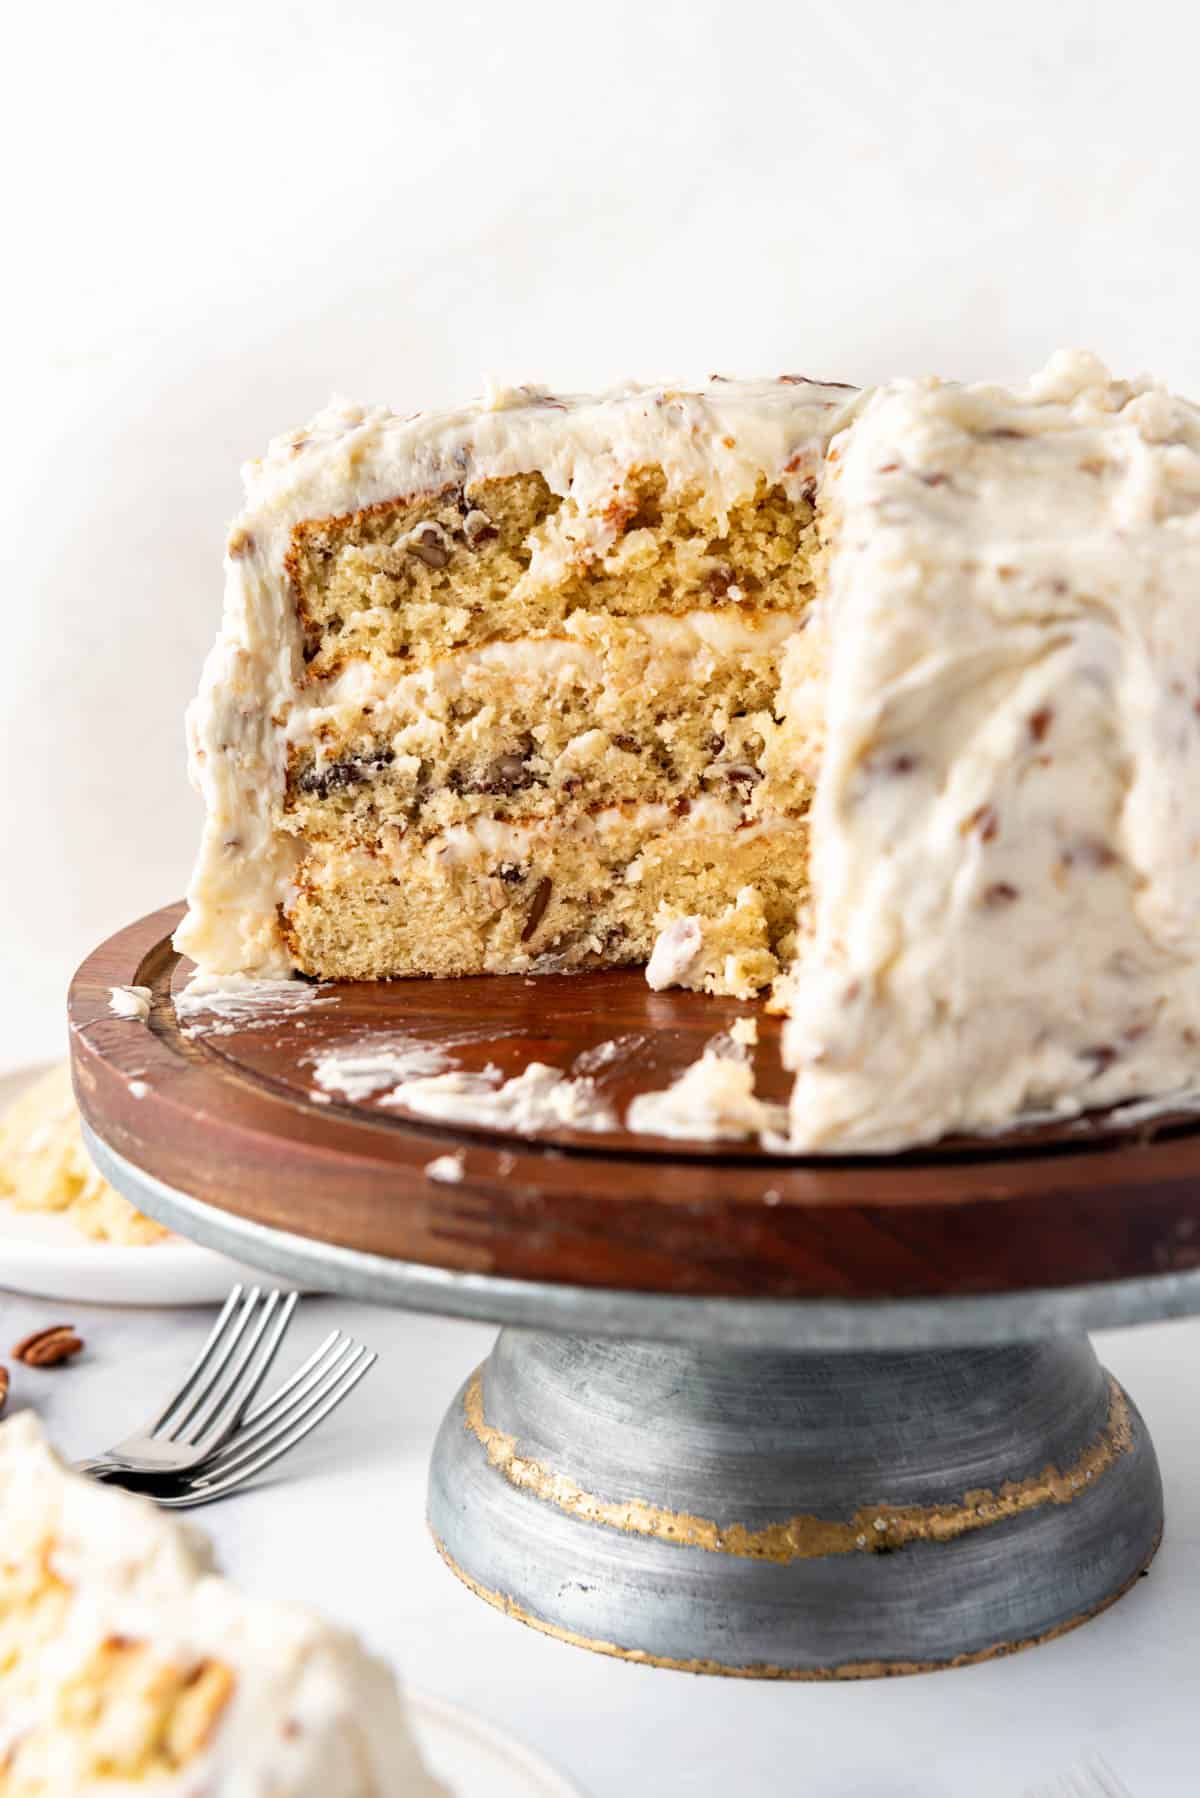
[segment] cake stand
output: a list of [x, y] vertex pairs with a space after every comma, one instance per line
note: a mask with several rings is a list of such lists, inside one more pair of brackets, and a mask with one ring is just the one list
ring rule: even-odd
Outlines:
[[[428, 1519], [450, 1569], [486, 1601], [557, 1639], [655, 1666], [760, 1678], [851, 1678], [956, 1666], [1043, 1641], [1102, 1611], [1148, 1568], [1162, 1533], [1162, 1492], [1153, 1447], [1134, 1404], [1096, 1361], [1088, 1329], [1200, 1311], [1200, 1137], [1195, 1116], [1163, 1113], [1132, 1129], [1107, 1116], [894, 1158], [800, 1159], [750, 1148], [558, 1129], [523, 1138], [403, 1115], [379, 1093], [351, 1102], [317, 1083], [321, 1058], [397, 1046], [436, 1046], [455, 1067], [519, 1073], [532, 1059], [593, 1076], [620, 1116], [633, 1093], [664, 1086], [746, 1007], [686, 994], [652, 995], [636, 973], [291, 988], [279, 1000], [176, 1011], [188, 970], [169, 946], [178, 907], [125, 928], [85, 961], [69, 997], [74, 1078], [93, 1156], [118, 1189], [180, 1233], [278, 1275], [381, 1303], [494, 1320], [504, 1326], [489, 1358], [453, 1400], [433, 1450]], [[782, 1097], [775, 1022], [760, 1015], [759, 1092]], [[148, 1020], [113, 1015], [112, 986], [150, 987]]]

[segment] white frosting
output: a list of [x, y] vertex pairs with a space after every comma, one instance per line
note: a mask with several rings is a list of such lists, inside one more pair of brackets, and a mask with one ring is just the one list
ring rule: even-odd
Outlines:
[[690, 802], [690, 810], [681, 816], [665, 803], [647, 802], [606, 807], [570, 819], [534, 819], [524, 822], [482, 817], [448, 827], [429, 840], [424, 853], [431, 858], [450, 862], [528, 860], [535, 853], [540, 840], [559, 842], [569, 836], [602, 841], [631, 828], [641, 835], [650, 836], [668, 832], [678, 836], [727, 834], [739, 830], [746, 841], [773, 831], [787, 832], [796, 828], [793, 818], [769, 813], [747, 824], [741, 801], [705, 794]]
[[611, 1107], [598, 1094], [594, 1080], [588, 1077], [569, 1078], [559, 1069], [533, 1061], [517, 1076], [505, 1081], [494, 1067], [478, 1073], [457, 1070], [402, 1082], [380, 1102], [432, 1119], [529, 1134], [559, 1127], [598, 1133], [617, 1127]]
[[465, 1155], [461, 1150], [436, 1157], [425, 1165], [425, 1172], [428, 1178], [440, 1183], [455, 1184], [460, 1183], [464, 1177]]
[[572, 1064], [572, 1073], [577, 1074], [594, 1074], [613, 1069], [619, 1061], [627, 1060], [644, 1048], [651, 1040], [646, 1034], [630, 1032], [615, 1038], [604, 1040], [576, 1056]]
[[[439, 1046], [414, 1038], [369, 1039], [346, 1049], [315, 1057], [313, 1077], [319, 1096], [336, 1095], [356, 1102], [377, 1096], [379, 1103], [441, 1121], [485, 1125], [521, 1133], [564, 1127], [588, 1131], [614, 1129], [616, 1120], [608, 1104], [600, 1098], [590, 1073], [620, 1052], [626, 1039], [602, 1046], [612, 1051], [576, 1067], [575, 1078], [543, 1063], [530, 1063], [520, 1075], [506, 1080], [494, 1065], [476, 1073], [453, 1066], [450, 1050], [472, 1039], [469, 1032]], [[431, 1178], [450, 1182], [462, 1177], [461, 1159], [456, 1173], [448, 1168], [453, 1156], [443, 1156], [425, 1168]]]
[[313, 1080], [322, 1093], [337, 1095], [353, 1101], [359, 1101], [406, 1081], [440, 1072], [448, 1066], [448, 1058], [442, 1048], [412, 1038], [369, 1042], [357, 1047], [322, 1055], [315, 1060]]
[[226, 1035], [249, 1029], [266, 1029], [284, 1019], [333, 1001], [320, 987], [296, 978], [254, 977], [246, 974], [214, 975], [195, 974], [184, 990], [175, 996], [175, 1010], [185, 1035]]
[[657, 936], [645, 972], [645, 979], [652, 990], [661, 991], [682, 983], [700, 955], [704, 941], [702, 920], [695, 914], [672, 919]]
[[1023, 393], [907, 382], [875, 395], [839, 442], [824, 496], [838, 534], [826, 585], [788, 704], [823, 719], [823, 752], [811, 822], [811, 912], [792, 976], [784, 1058], [797, 1072], [791, 1116], [792, 1141], [803, 1148], [886, 1150], [956, 1130], [981, 1130], [1050, 1104], [1059, 1114], [1195, 1084], [1200, 1033], [1200, 690], [1196, 645], [1200, 597], [1200, 412], [1145, 383], [1113, 383], [1091, 357], [1061, 356]]
[[188, 717], [191, 775], [206, 804], [204, 835], [177, 946], [207, 971], [284, 974], [289, 968], [276, 910], [286, 900], [299, 855], [296, 839], [276, 826], [284, 784], [288, 723], [301, 696], [302, 662], [299, 629], [283, 565], [293, 529], [300, 522], [462, 482], [540, 471], [552, 490], [577, 502], [578, 510], [542, 543], [529, 576], [535, 580], [612, 546], [617, 528], [604, 510], [633, 467], [657, 463], [674, 491], [703, 483], [723, 514], [765, 478], [799, 494], [817, 471], [824, 444], [856, 402], [852, 392], [809, 382], [785, 380], [759, 383], [713, 382], [698, 392], [633, 387], [601, 399], [552, 397], [539, 389], [505, 390], [503, 402], [404, 419], [385, 409], [334, 407], [319, 415], [306, 430], [278, 440], [245, 473], [247, 507], [231, 531], [222, 626]]
[[[75, 1681], [74, 1715], [88, 1717], [82, 1695], [94, 1689], [96, 1659], [113, 1641], [151, 1646], [156, 1665], [187, 1671], [215, 1661], [233, 1677], [229, 1694], [195, 1752], [152, 1784], [165, 1798], [365, 1798], [447, 1798], [420, 1762], [395, 1679], [352, 1638], [297, 1607], [249, 1598], [212, 1574], [205, 1539], [144, 1501], [71, 1473], [53, 1455], [32, 1413], [25, 1412], [0, 1425], [0, 1513], [4, 1520], [0, 1583], [14, 1576], [36, 1587], [44, 1567], [68, 1588], [62, 1624], [42, 1643], [31, 1626], [23, 1635], [19, 1606], [5, 1618], [5, 1658], [0, 1664], [0, 1766], [15, 1751], [15, 1789], [36, 1789], [46, 1798], [132, 1798], [150, 1782], [94, 1772], [95, 1731], [66, 1722], [59, 1707]], [[144, 1744], [147, 1722], [128, 1684], [94, 1720], [112, 1760], [127, 1760]]]
[[756, 1097], [753, 1068], [738, 1041], [719, 1036], [706, 1047], [700, 1059], [690, 1065], [668, 1089], [636, 1095], [627, 1110], [626, 1128], [637, 1133], [687, 1140], [738, 1140], [777, 1133], [785, 1121], [786, 1109]]
[[109, 1010], [120, 1018], [145, 1022], [151, 1014], [152, 989], [138, 985], [121, 985], [110, 988]]
[[[571, 614], [549, 637], [499, 640], [450, 654], [397, 679], [388, 666], [362, 657], [349, 658], [336, 675], [302, 690], [289, 709], [286, 727], [287, 742], [303, 747], [320, 742], [324, 732], [357, 728], [363, 708], [370, 705], [373, 736], [395, 733], [395, 753], [404, 755], [416, 736], [422, 746], [454, 729], [450, 705], [491, 677], [500, 676], [544, 705], [552, 705], [554, 685], [601, 685], [606, 661], [595, 614]], [[721, 660], [768, 651], [786, 642], [796, 629], [794, 614], [762, 611], [748, 618], [732, 608], [725, 611], [650, 615], [619, 619], [619, 635], [642, 641], [648, 658], [641, 677], [655, 688], [669, 688], [673, 680], [708, 680]]]

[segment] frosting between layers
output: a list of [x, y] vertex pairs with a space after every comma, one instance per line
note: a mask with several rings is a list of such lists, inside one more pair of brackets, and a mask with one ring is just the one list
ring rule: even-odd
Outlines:
[[1200, 411], [1146, 383], [1115, 383], [1092, 357], [1061, 355], [1022, 393], [910, 381], [876, 393], [835, 448], [824, 498], [835, 538], [827, 579], [783, 699], [790, 712], [822, 720], [823, 752], [811, 815], [810, 878], [813, 902], [790, 979], [784, 1059], [797, 1073], [790, 1116], [793, 1140], [803, 1148], [888, 1150], [955, 1131], [990, 1128], [1033, 1106], [1068, 1112], [1195, 1084], [1200, 1034], [1200, 753]]
[[[472, 674], [499, 673], [524, 686], [543, 686], [557, 677], [572, 676], [595, 682], [603, 677], [605, 662], [594, 615], [583, 613], [570, 616], [550, 636], [497, 641], [442, 657], [425, 668], [397, 677], [394, 665], [374, 662], [365, 657], [349, 658], [337, 675], [304, 690], [289, 710], [286, 734], [288, 742], [300, 746], [310, 743], [322, 727], [356, 715], [365, 704], [373, 707], [372, 726], [378, 733], [468, 691]], [[693, 668], [702, 675], [718, 659], [765, 651], [785, 643], [798, 627], [794, 613], [764, 611], [746, 617], [740, 610], [635, 616], [618, 620], [620, 635], [644, 641], [650, 656], [645, 675], [659, 685]]]
[[719, 836], [741, 831], [750, 837], [797, 828], [795, 819], [784, 815], [767, 815], [748, 822], [742, 803], [706, 795], [691, 801], [687, 813], [679, 814], [670, 805], [653, 802], [608, 806], [591, 813], [564, 820], [552, 818], [519, 822], [482, 817], [446, 828], [430, 839], [423, 853], [432, 858], [453, 863], [480, 860], [526, 861], [537, 844], [568, 837], [603, 839], [633, 829], [642, 835]]

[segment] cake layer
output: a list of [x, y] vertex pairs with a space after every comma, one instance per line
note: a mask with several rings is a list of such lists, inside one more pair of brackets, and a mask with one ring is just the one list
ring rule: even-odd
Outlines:
[[374, 839], [388, 822], [435, 830], [475, 817], [568, 816], [617, 801], [731, 794], [752, 801], [750, 809], [802, 810], [807, 792], [788, 779], [763, 782], [766, 752], [777, 731], [774, 715], [783, 647], [802, 621], [790, 613], [722, 611], [623, 619], [577, 612], [550, 638], [496, 642], [443, 659], [418, 672], [360, 660], [320, 687], [292, 714], [285, 819], [309, 840]]
[[310, 678], [327, 678], [352, 658], [402, 658], [418, 665], [456, 649], [547, 632], [580, 610], [627, 616], [751, 604], [761, 609], [796, 609], [811, 597], [810, 561], [814, 546], [812, 495], [790, 498], [781, 486], [758, 482], [753, 492], [724, 511], [715, 494], [702, 487], [672, 493], [662, 467], [638, 468], [614, 485], [601, 513], [585, 513], [575, 499], [558, 500], [539, 473], [449, 487], [434, 493], [384, 502], [341, 517], [301, 521], [285, 558], [304, 639], [304, 655]]
[[[771, 946], [790, 934], [805, 890], [806, 824], [803, 818], [775, 817], [748, 824], [738, 803], [705, 799], [679, 813], [664, 805], [621, 806], [567, 822], [550, 819], [518, 823], [479, 819], [423, 842], [393, 833], [379, 852], [319, 843], [310, 850], [299, 870], [295, 894], [283, 909], [283, 929], [297, 968], [346, 980], [424, 974], [444, 976], [516, 971], [551, 972], [647, 960], [661, 925], [660, 907], [713, 918], [725, 914], [741, 888], [755, 888]], [[744, 950], [760, 954], [763, 946], [760, 915], [745, 908]], [[732, 937], [723, 946], [732, 955], [740, 946]]]

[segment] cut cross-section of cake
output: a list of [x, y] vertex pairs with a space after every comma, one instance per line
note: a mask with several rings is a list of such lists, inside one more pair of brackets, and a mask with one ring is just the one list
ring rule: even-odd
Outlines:
[[[771, 949], [791, 933], [805, 887], [807, 786], [777, 749], [781, 657], [813, 600], [818, 543], [814, 495], [826, 444], [854, 407], [854, 390], [791, 377], [754, 385], [714, 380], [704, 391], [634, 390], [593, 402], [513, 389], [457, 414], [400, 418], [386, 411], [329, 411], [247, 471], [248, 508], [229, 536], [225, 623], [191, 716], [192, 769], [209, 805], [204, 844], [179, 945], [207, 969], [353, 978], [560, 969], [647, 961], [662, 925], [676, 914], [721, 918], [735, 959], [743, 915], [754, 986], [778, 971]], [[757, 903], [732, 916], [739, 892], [751, 888]]]
[[794, 378], [568, 400], [522, 388], [450, 416], [331, 411], [249, 470], [247, 510], [230, 535], [225, 623], [191, 716], [192, 767], [209, 812], [180, 947], [208, 971], [348, 978], [546, 971], [645, 962], [652, 986], [682, 984], [744, 997], [766, 986], [783, 961], [793, 1144], [810, 1150], [886, 1149], [1005, 1124], [1030, 1107], [1068, 1112], [1200, 1084], [1200, 412], [1149, 382], [1115, 382], [1093, 357], [1065, 352], [1021, 391], [907, 380], [869, 393]]

